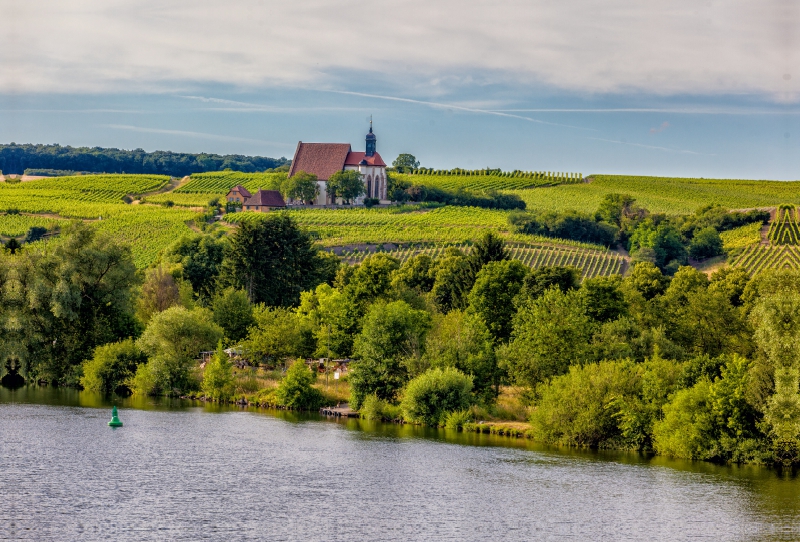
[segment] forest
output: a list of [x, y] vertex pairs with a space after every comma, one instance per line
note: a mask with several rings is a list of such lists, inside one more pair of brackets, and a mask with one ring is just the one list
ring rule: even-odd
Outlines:
[[[785, 269], [767, 270], [752, 277], [742, 268], [723, 267], [709, 276], [681, 262], [700, 233], [764, 219], [757, 213], [722, 214], [711, 207], [686, 216], [658, 221], [624, 197], [609, 197], [590, 220], [618, 224], [614, 232], [646, 252], [625, 276], [582, 278], [580, 270], [565, 265], [530, 268], [511, 258], [505, 240], [489, 230], [476, 238], [469, 251], [451, 247], [436, 255], [417, 254], [402, 262], [385, 253], [371, 254], [352, 266], [320, 248], [289, 213], [271, 213], [260, 220], [244, 221], [228, 236], [212, 228], [177, 238], [148, 268], [136, 270], [130, 247], [121, 239], [77, 221], [64, 226], [59, 237], [5, 249], [0, 255], [0, 356], [5, 383], [19, 379], [104, 392], [189, 396], [287, 408], [312, 409], [345, 399], [366, 418], [479, 430], [482, 422], [514, 422], [529, 438], [560, 445], [638, 450], [678, 457], [724, 462], [791, 464], [799, 460], [800, 364], [800, 272]], [[349, 360], [336, 387], [329, 386], [328, 362]], [[625, 220], [637, 223], [626, 234]], [[235, 353], [233, 364], [224, 349]], [[211, 354], [200, 363], [200, 352]]]
[[168, 151], [146, 152], [142, 149], [124, 150], [114, 148], [61, 146], [57, 144], [48, 145], [40, 144], [11, 144], [0, 144], [0, 170], [3, 174], [61, 176], [76, 173], [116, 173], [168, 175], [181, 177], [195, 173], [227, 170], [250, 172], [264, 171], [289, 165], [290, 160], [283, 158], [271, 158], [257, 156], [177, 153]]

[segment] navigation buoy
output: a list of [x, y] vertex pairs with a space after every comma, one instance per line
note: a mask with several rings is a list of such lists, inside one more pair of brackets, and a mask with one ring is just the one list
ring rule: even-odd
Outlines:
[[112, 427], [119, 427], [123, 426], [123, 423], [119, 420], [118, 415], [117, 408], [115, 405], [112, 410], [112, 417], [111, 421], [108, 422], [108, 425]]

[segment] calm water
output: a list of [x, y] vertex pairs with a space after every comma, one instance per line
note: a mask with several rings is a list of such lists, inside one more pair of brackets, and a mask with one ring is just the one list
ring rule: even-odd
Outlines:
[[721, 467], [620, 454], [604, 454], [546, 449], [522, 440], [353, 421], [334, 423], [309, 415], [199, 407], [180, 402], [119, 402], [123, 429], [108, 428], [109, 402], [81, 392], [24, 388], [13, 392], [0, 387], [0, 538], [40, 540], [653, 540], [800, 540], [800, 480], [784, 478], [767, 469]]

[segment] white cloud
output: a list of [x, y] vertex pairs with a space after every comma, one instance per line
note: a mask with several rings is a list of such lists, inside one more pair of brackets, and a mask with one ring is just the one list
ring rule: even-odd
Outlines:
[[459, 87], [498, 83], [514, 85], [543, 85], [576, 92], [719, 93], [756, 93], [779, 102], [797, 101], [800, 88], [800, 4], [795, 0], [647, 0], [435, 0], [375, 0], [370, 4], [353, 0], [139, 0], [6, 0], [0, 4], [0, 17], [6, 30], [0, 52], [0, 92], [31, 92], [178, 91], [204, 83], [232, 84], [252, 88], [271, 86], [314, 86], [359, 91], [358, 73], [384, 82], [387, 86], [431, 96]]

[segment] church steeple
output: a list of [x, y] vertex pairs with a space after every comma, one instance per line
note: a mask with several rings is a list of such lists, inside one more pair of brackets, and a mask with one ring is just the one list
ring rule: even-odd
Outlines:
[[370, 125], [369, 132], [366, 136], [366, 150], [365, 155], [369, 157], [374, 156], [376, 149], [376, 137], [373, 132], [372, 125], [372, 118], [370, 118]]

